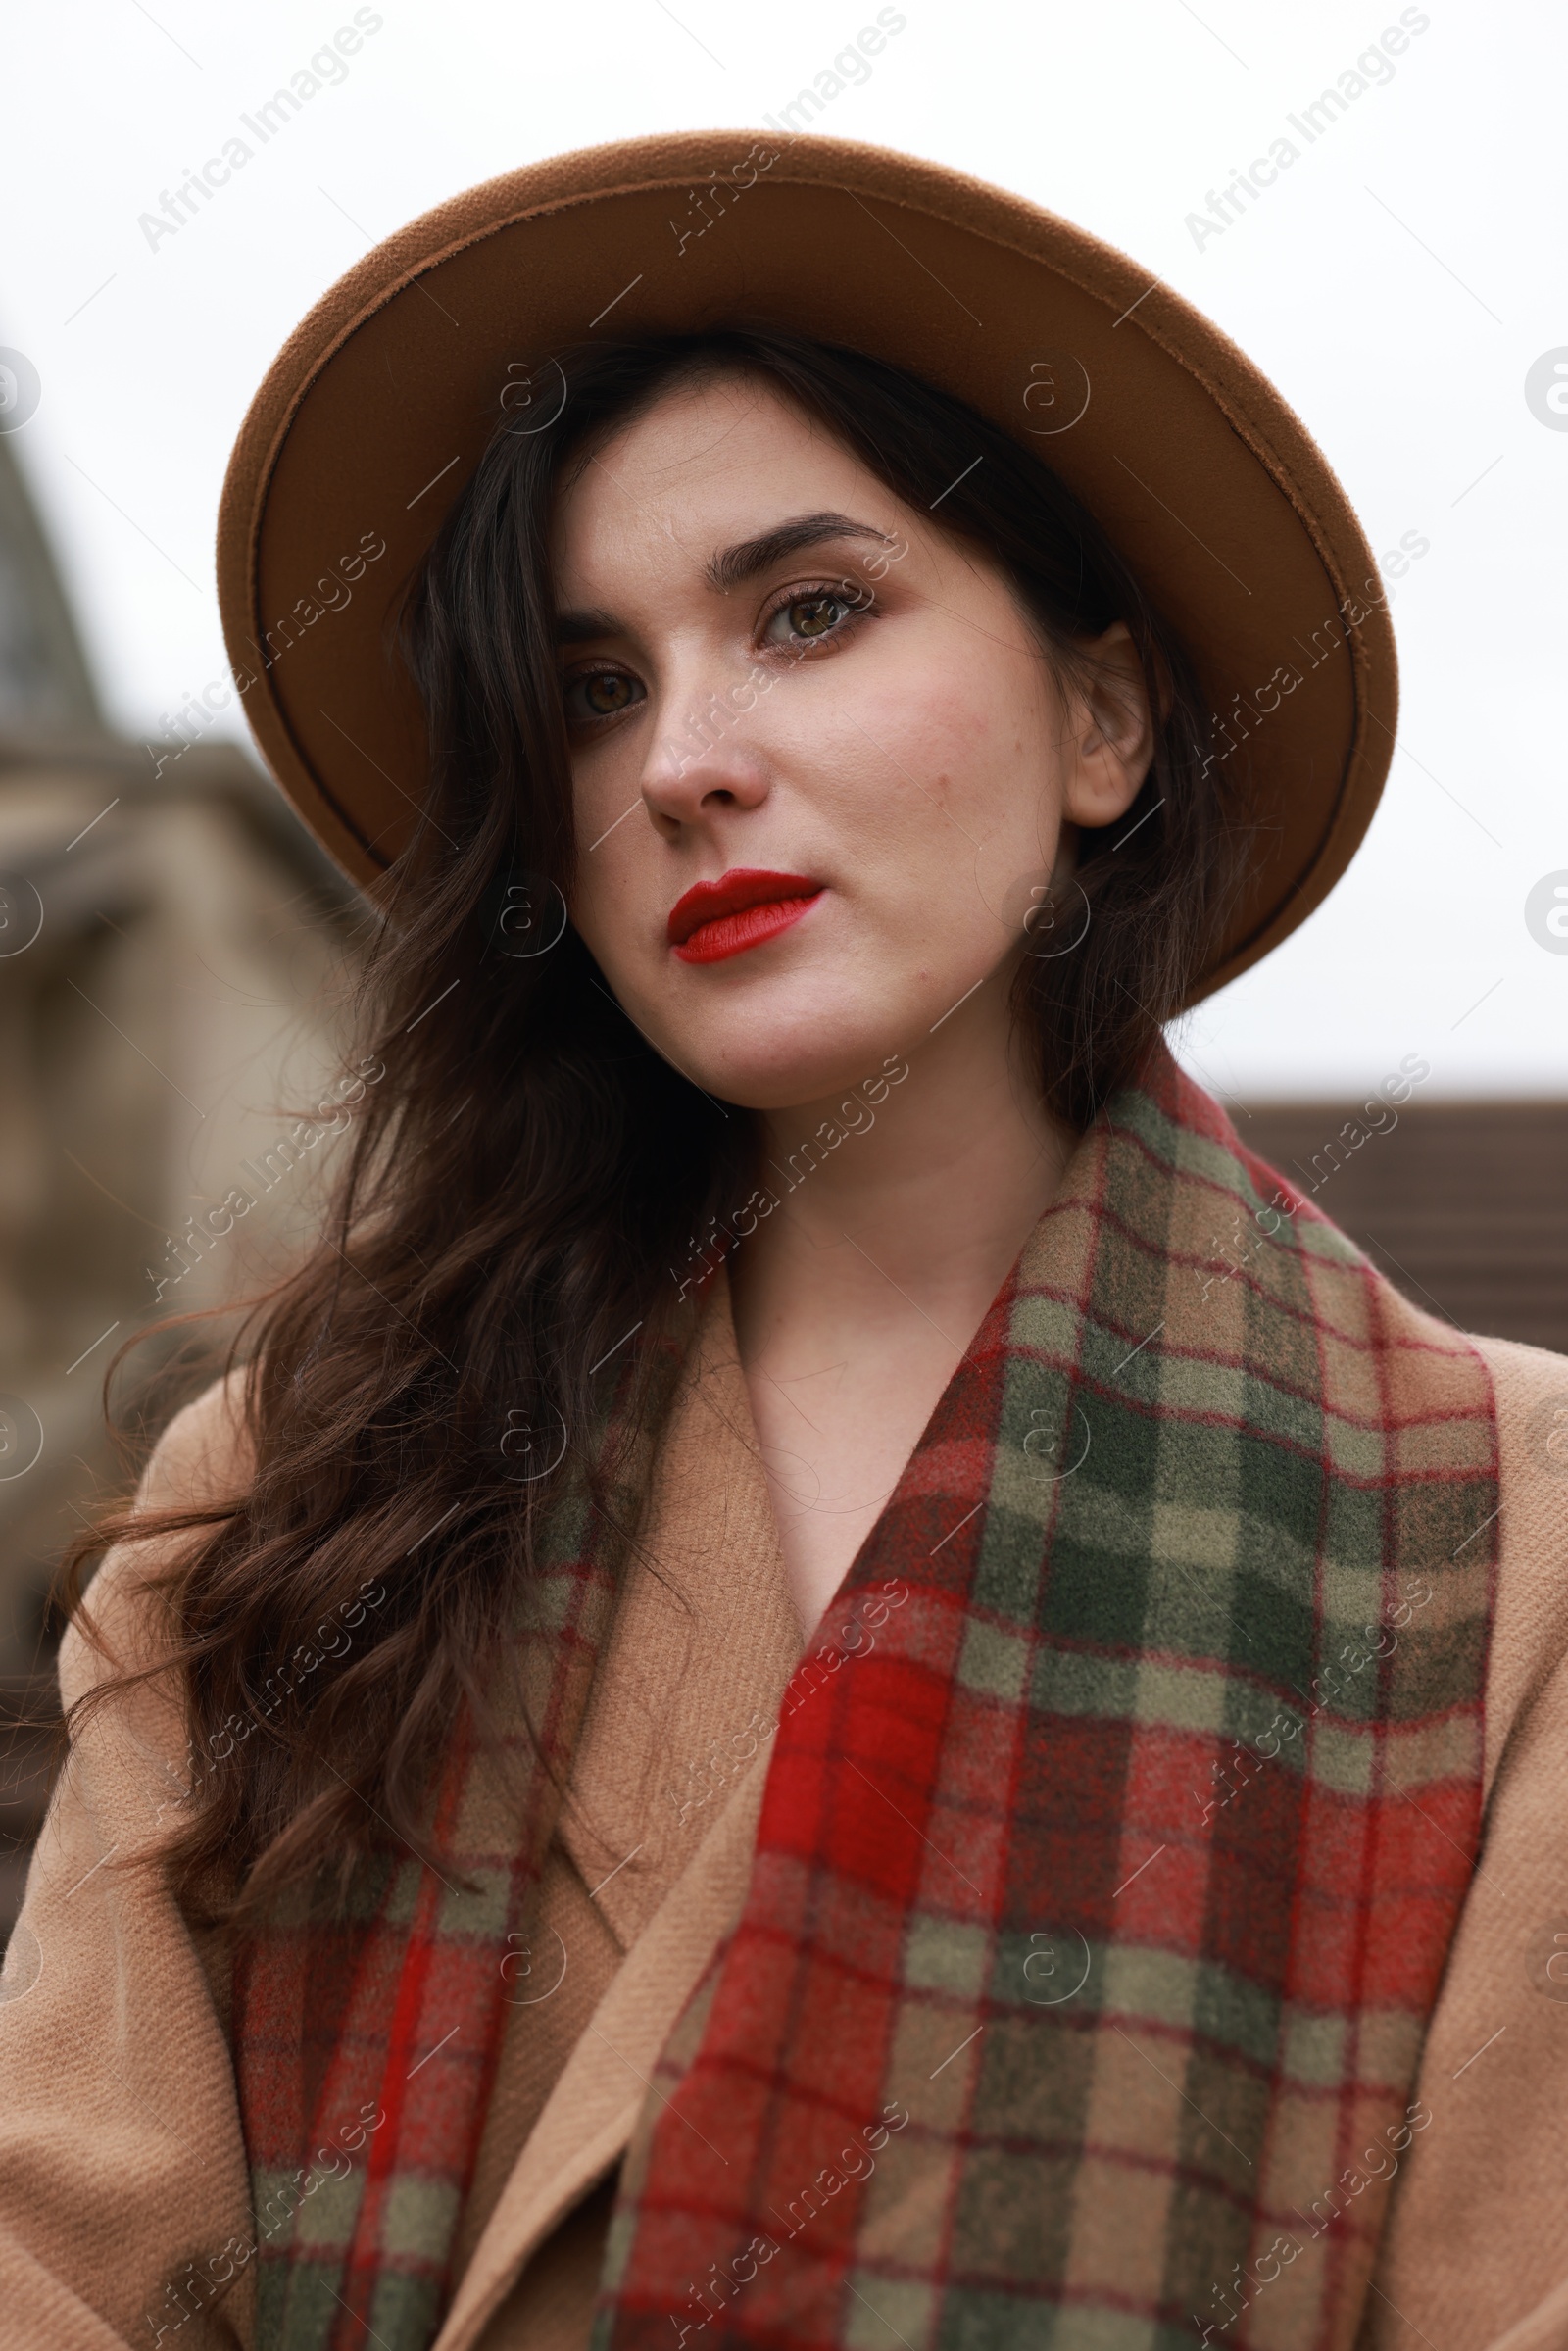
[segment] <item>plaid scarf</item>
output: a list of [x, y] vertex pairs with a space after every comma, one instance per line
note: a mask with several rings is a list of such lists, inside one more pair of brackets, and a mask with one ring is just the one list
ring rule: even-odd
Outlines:
[[[740, 2345], [985, 2351], [1035, 2342], [1151, 2351], [1198, 2336], [1320, 2351], [1353, 2339], [1398, 2157], [1433, 2118], [1411, 2089], [1480, 1832], [1483, 1696], [1497, 1510], [1495, 1422], [1486, 1368], [1468, 1343], [1411, 1307], [1331, 1225], [1242, 1148], [1221, 1111], [1163, 1054], [1098, 1118], [933, 1414], [780, 1709], [745, 1909], [671, 2034], [622, 2170], [592, 2351]], [[260, 2210], [353, 2099], [383, 2110], [366, 2146], [261, 2264], [260, 2351], [358, 2351], [361, 2316], [392, 2351], [424, 2351], [449, 2297], [448, 2262], [494, 2058], [504, 1939], [548, 1834], [549, 1806], [532, 1792], [514, 1851], [490, 1855], [487, 1896], [466, 1903], [410, 1862], [389, 1867], [369, 1917], [343, 1931], [278, 1937], [250, 1978], [239, 2015], [240, 2078]], [[558, 1543], [554, 1723], [566, 1752], [612, 1595], [612, 1545], [579, 1511]], [[462, 1758], [442, 1803], [455, 1856], [464, 1853]]]

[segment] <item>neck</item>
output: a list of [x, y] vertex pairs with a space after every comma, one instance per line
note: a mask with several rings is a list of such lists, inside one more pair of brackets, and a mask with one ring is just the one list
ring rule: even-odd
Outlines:
[[742, 1356], [759, 1349], [778, 1325], [802, 1320], [851, 1334], [894, 1330], [914, 1308], [961, 1353], [1035, 1224], [1057, 1191], [1075, 1138], [1049, 1114], [1007, 1011], [1007, 974], [1000, 974], [927, 1039], [883, 1063], [884, 1077], [811, 1103], [759, 1114], [760, 1176], [781, 1203], [729, 1261]]

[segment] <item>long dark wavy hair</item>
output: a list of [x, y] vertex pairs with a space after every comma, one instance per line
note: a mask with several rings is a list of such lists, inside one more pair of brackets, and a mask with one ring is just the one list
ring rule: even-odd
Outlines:
[[[161, 1574], [169, 1655], [184, 1694], [195, 1776], [167, 1862], [177, 1893], [241, 1929], [287, 1888], [346, 1877], [387, 1827], [422, 1853], [433, 1770], [463, 1706], [489, 1720], [489, 1661], [538, 1559], [541, 1531], [573, 1464], [600, 1478], [586, 1451], [610, 1356], [626, 1335], [682, 1343], [694, 1308], [670, 1275], [753, 1181], [754, 1121], [719, 1107], [656, 1053], [623, 1013], [566, 915], [574, 870], [571, 777], [554, 632], [549, 532], [555, 500], [596, 444], [676, 382], [709, 371], [748, 371], [799, 403], [917, 514], [941, 496], [941, 527], [1001, 566], [1060, 680], [1081, 676], [1084, 644], [1125, 621], [1158, 714], [1154, 761], [1127, 816], [1080, 842], [1078, 885], [1058, 930], [1071, 952], [1021, 956], [1014, 999], [1050, 1110], [1079, 1131], [1138, 1066], [1211, 949], [1245, 862], [1245, 837], [1211, 756], [1210, 721], [1183, 646], [1094, 519], [1038, 457], [961, 402], [867, 356], [745, 322], [702, 335], [634, 337], [561, 354], [568, 399], [550, 428], [506, 416], [406, 594], [396, 640], [428, 717], [429, 795], [372, 926], [354, 1009], [365, 1065], [385, 1067], [359, 1103], [317, 1243], [282, 1282], [251, 1300], [229, 1349], [248, 1438], [242, 1473], [208, 1508], [103, 1517], [65, 1559], [61, 1594], [74, 1607], [89, 1566], [114, 1540], [180, 1535]], [[519, 1478], [515, 1434], [561, 1430], [563, 1457]], [[312, 1671], [329, 1629], [353, 1623], [335, 1663]]]

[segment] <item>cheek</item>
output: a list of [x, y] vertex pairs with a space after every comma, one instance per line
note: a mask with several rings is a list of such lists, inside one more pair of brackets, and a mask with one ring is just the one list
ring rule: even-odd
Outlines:
[[939, 797], [942, 809], [976, 839], [988, 837], [1027, 816], [1034, 789], [1050, 764], [1055, 701], [1038, 658], [986, 629], [913, 631], [894, 675], [877, 679], [876, 713], [863, 716], [864, 729], [896, 757], [904, 769]]
[[[1031, 664], [1009, 659], [1002, 648], [991, 661], [945, 645], [940, 660], [931, 659], [906, 680], [878, 679], [876, 692], [848, 703], [838, 715], [833, 754], [819, 763], [846, 838], [876, 862], [898, 901], [915, 898], [956, 919], [987, 916], [1011, 933], [1021, 929], [1032, 887], [1045, 881], [1055, 862], [1060, 827], [1061, 780], [1054, 716]], [[992, 940], [989, 922], [975, 936]]]
[[[571, 921], [597, 961], [612, 979], [638, 927], [646, 929], [648, 878], [637, 871], [652, 844], [621, 839], [621, 835], [630, 835], [638, 820], [635, 815], [592, 850], [589, 846], [604, 830], [603, 819], [581, 839], [574, 885], [567, 904]], [[643, 918], [640, 926], [633, 920], [640, 907]], [[644, 853], [641, 859], [628, 853], [635, 849]]]
[[609, 829], [637, 796], [637, 766], [615, 757], [617, 747], [613, 741], [597, 746], [593, 757], [572, 760], [572, 802], [579, 864], [585, 878], [603, 858]]
[[597, 955], [601, 940], [608, 947], [641, 891], [646, 892], [654, 843], [646, 809], [640, 806], [640, 763], [635, 758], [616, 757], [618, 746], [607, 742], [592, 759], [573, 765], [572, 781], [573, 818], [577, 849], [575, 877], [569, 899], [571, 920]]
[[961, 661], [944, 632], [932, 641], [924, 631], [910, 630], [882, 659], [858, 662], [852, 655], [823, 673], [818, 690], [792, 699], [778, 744], [783, 763], [812, 800], [859, 841], [879, 843], [907, 856], [964, 854], [991, 796], [999, 722], [983, 667]]

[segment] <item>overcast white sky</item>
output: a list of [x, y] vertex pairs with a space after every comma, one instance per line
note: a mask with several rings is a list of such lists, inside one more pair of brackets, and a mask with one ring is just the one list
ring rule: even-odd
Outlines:
[[[1390, 79], [1366, 91], [1242, 219], [1199, 246], [1186, 218], [1282, 133], [1297, 113], [1402, 17], [1396, 1], [1119, 0], [1105, 7], [900, 0], [907, 25], [814, 128], [900, 147], [1013, 188], [1122, 247], [1216, 319], [1270, 374], [1324, 447], [1380, 551], [1418, 531], [1431, 546], [1395, 594], [1404, 692], [1399, 750], [1378, 820], [1345, 882], [1292, 941], [1195, 1016], [1185, 1053], [1214, 1083], [1251, 1097], [1369, 1088], [1412, 1051], [1431, 1059], [1430, 1092], [1568, 1092], [1568, 955], [1545, 952], [1525, 927], [1526, 895], [1568, 861], [1563, 725], [1568, 433], [1539, 421], [1524, 394], [1531, 364], [1568, 343], [1566, 12], [1559, 6], [1432, 0]], [[9, 11], [0, 39], [6, 203], [0, 221], [0, 344], [25, 352], [42, 378], [38, 413], [12, 440], [54, 536], [111, 716], [133, 734], [154, 734], [188, 692], [226, 674], [213, 585], [213, 523], [227, 455], [250, 397], [280, 343], [315, 299], [373, 242], [463, 186], [556, 151], [668, 127], [751, 126], [777, 110], [875, 15], [875, 0], [831, 0], [810, 12], [688, 0], [597, 0], [593, 10], [471, 0], [388, 0], [341, 84], [321, 91], [183, 231], [150, 250], [137, 220], [353, 17], [352, 0], [275, 0], [264, 11], [186, 0], [74, 0], [70, 7]]]

